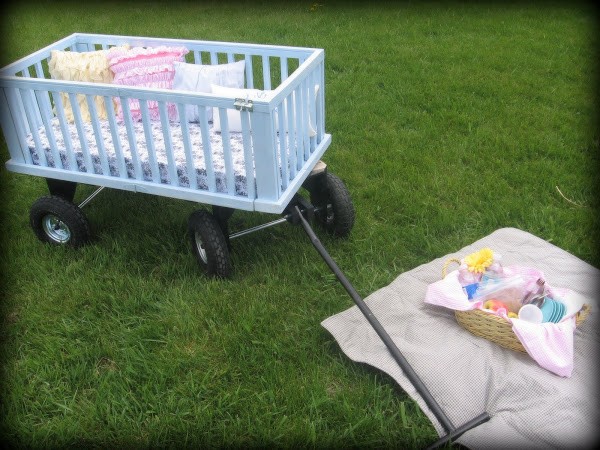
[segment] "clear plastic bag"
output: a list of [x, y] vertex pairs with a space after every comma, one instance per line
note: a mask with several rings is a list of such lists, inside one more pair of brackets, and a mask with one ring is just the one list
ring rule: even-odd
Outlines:
[[[527, 287], [527, 280], [520, 275], [515, 275], [501, 278], [484, 278], [479, 284], [473, 296], [473, 301], [483, 301], [486, 309], [485, 303], [489, 300], [495, 300], [506, 306], [507, 312], [511, 312], [518, 313], [521, 306], [521, 301], [528, 292]], [[490, 305], [495, 306], [495, 310], [498, 305]]]

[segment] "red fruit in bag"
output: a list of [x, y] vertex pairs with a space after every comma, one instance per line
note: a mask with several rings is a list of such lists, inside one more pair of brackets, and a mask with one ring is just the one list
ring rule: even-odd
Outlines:
[[485, 301], [482, 308], [491, 310], [495, 312], [502, 308], [503, 308], [508, 311], [508, 309], [506, 305], [501, 301], [496, 299], [490, 299], [486, 301]]

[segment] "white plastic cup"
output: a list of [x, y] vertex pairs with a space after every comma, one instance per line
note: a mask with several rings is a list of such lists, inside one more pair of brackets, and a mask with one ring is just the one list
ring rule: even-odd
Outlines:
[[540, 308], [535, 305], [531, 304], [526, 304], [520, 308], [518, 314], [518, 318], [532, 323], [538, 324], [542, 323], [543, 318], [543, 314]]

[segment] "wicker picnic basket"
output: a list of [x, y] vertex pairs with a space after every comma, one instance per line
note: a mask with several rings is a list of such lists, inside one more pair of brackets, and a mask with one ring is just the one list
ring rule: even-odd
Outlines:
[[[501, 317], [484, 311], [479, 309], [464, 311], [455, 310], [455, 316], [458, 323], [465, 329], [475, 335], [486, 339], [506, 348], [516, 351], [526, 353], [526, 351], [519, 339], [512, 330], [512, 326], [508, 321]], [[591, 306], [585, 303], [576, 316], [576, 326], [579, 326], [585, 319], [591, 311]], [[448, 267], [451, 263], [461, 263], [459, 259], [451, 258], [445, 262], [442, 271], [442, 278], [445, 278]]]

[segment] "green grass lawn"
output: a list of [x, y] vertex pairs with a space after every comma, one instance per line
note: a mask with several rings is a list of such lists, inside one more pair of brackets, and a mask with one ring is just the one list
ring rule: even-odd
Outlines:
[[[298, 226], [279, 226], [233, 240], [232, 259], [235, 271], [232, 280], [207, 280], [199, 271], [185, 232], [188, 214], [205, 205], [116, 190], [105, 190], [84, 209], [94, 229], [95, 241], [79, 250], [42, 245], [28, 226], [29, 206], [47, 191], [44, 179], [10, 173], [0, 165], [2, 241], [0, 431], [6, 442], [27, 448], [102, 447], [286, 447], [422, 448], [438, 438], [428, 419], [394, 381], [378, 371], [349, 361], [319, 322], [354, 305]], [[317, 47], [325, 49], [326, 128], [334, 139], [323, 159], [348, 187], [356, 210], [356, 223], [349, 239], [339, 240], [320, 234], [323, 244], [363, 297], [388, 284], [400, 273], [458, 249], [502, 227], [516, 227], [534, 234], [600, 268], [598, 180], [598, 40], [596, 11], [586, 3], [481, 2], [348, 3], [344, 2], [65, 2], [37, 2], [5, 8], [2, 21], [1, 67], [73, 32], [150, 36]], [[267, 214], [236, 212], [231, 220], [232, 232], [278, 218]], [[84, 199], [95, 187], [81, 185], [75, 199]], [[8, 159], [6, 142], [0, 139], [0, 157]]]

